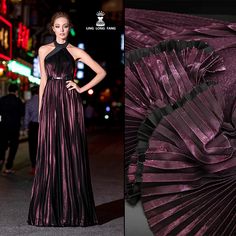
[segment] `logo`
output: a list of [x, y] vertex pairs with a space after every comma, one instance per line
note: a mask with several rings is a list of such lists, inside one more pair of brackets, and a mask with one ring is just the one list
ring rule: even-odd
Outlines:
[[103, 18], [105, 14], [103, 11], [99, 11], [96, 13], [98, 20], [96, 23], [96, 26], [100, 27], [101, 26], [105, 26], [105, 21], [104, 23]]
[[103, 11], [98, 11], [96, 14], [98, 20], [97, 21], [95, 25], [97, 26], [86, 26], [86, 30], [94, 31], [95, 30], [97, 31], [114, 30], [112, 31], [116, 30], [116, 26], [104, 26], [106, 25], [105, 22], [103, 18], [104, 18], [105, 14]]

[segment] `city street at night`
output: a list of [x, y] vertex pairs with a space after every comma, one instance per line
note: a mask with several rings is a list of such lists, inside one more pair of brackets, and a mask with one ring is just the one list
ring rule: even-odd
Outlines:
[[30, 168], [30, 163], [28, 151], [28, 144], [27, 140], [21, 142], [18, 149], [14, 165], [15, 174], [5, 176], [3, 175], [0, 176], [0, 224], [0, 236], [30, 235], [34, 236], [39, 235], [58, 235], [81, 235], [86, 236], [93, 235], [116, 236], [123, 235], [123, 185], [123, 145], [122, 130], [119, 128], [103, 129], [88, 132], [88, 141], [89, 155], [91, 174], [95, 202], [99, 225], [88, 227], [40, 227], [32, 226], [27, 224], [27, 217], [29, 206], [33, 176], [29, 174]]

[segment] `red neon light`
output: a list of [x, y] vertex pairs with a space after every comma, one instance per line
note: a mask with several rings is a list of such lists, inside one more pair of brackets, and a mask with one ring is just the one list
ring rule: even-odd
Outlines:
[[20, 47], [21, 46], [22, 36], [22, 25], [23, 27], [22, 23], [19, 23], [18, 28], [18, 33], [17, 42], [17, 46]]
[[4, 23], [9, 27], [9, 33], [10, 37], [9, 44], [10, 48], [9, 51], [9, 55], [4, 55], [4, 54], [0, 52], [0, 58], [4, 59], [5, 60], [10, 60], [12, 57], [12, 24], [4, 18], [1, 16], [0, 17], [0, 22], [2, 21]]
[[0, 15], [0, 20], [4, 22], [4, 23], [10, 27], [12, 27], [12, 24], [7, 20], [1, 16]]
[[20, 47], [21, 47], [26, 50], [28, 49], [28, 45], [29, 35], [30, 31], [29, 30], [26, 26], [21, 23], [19, 23], [18, 28], [17, 46]]
[[5, 15], [7, 12], [7, 7], [6, 0], [2, 0], [1, 3], [1, 7], [0, 12]]

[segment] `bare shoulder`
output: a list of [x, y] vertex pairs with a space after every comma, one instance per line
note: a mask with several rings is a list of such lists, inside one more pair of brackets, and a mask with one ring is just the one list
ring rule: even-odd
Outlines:
[[73, 45], [69, 44], [67, 48], [72, 55], [75, 59], [78, 59], [85, 55], [88, 55], [84, 50]]
[[50, 44], [47, 44], [40, 46], [38, 52], [41, 57], [45, 57], [45, 55], [47, 55], [52, 49], [53, 51], [54, 46], [55, 47], [53, 43], [48, 43]]
[[69, 44], [67, 48], [71, 50], [72, 51], [81, 52], [85, 51], [84, 50], [77, 47], [71, 44]]

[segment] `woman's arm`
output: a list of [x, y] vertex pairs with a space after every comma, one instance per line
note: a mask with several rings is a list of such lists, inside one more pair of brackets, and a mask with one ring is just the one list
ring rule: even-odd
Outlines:
[[[80, 61], [89, 66], [96, 74], [96, 76], [88, 83], [82, 87], [80, 88], [77, 84], [76, 86], [76, 90], [80, 93], [82, 93], [88, 90], [93, 87], [101, 81], [103, 80], [106, 75], [106, 71], [95, 61], [83, 50], [78, 48], [74, 48], [73, 53], [75, 58], [79, 58], [79, 62]], [[69, 82], [67, 86], [68, 89], [71, 85], [73, 87], [68, 90], [74, 89], [73, 88], [74, 86], [68, 81]]]
[[47, 50], [46, 51], [46, 46], [41, 46], [39, 49], [38, 53], [39, 55], [39, 60], [40, 72], [41, 80], [40, 78], [39, 95], [39, 114], [40, 114], [42, 99], [42, 97], [47, 80], [47, 78], [45, 70], [44, 61]]

